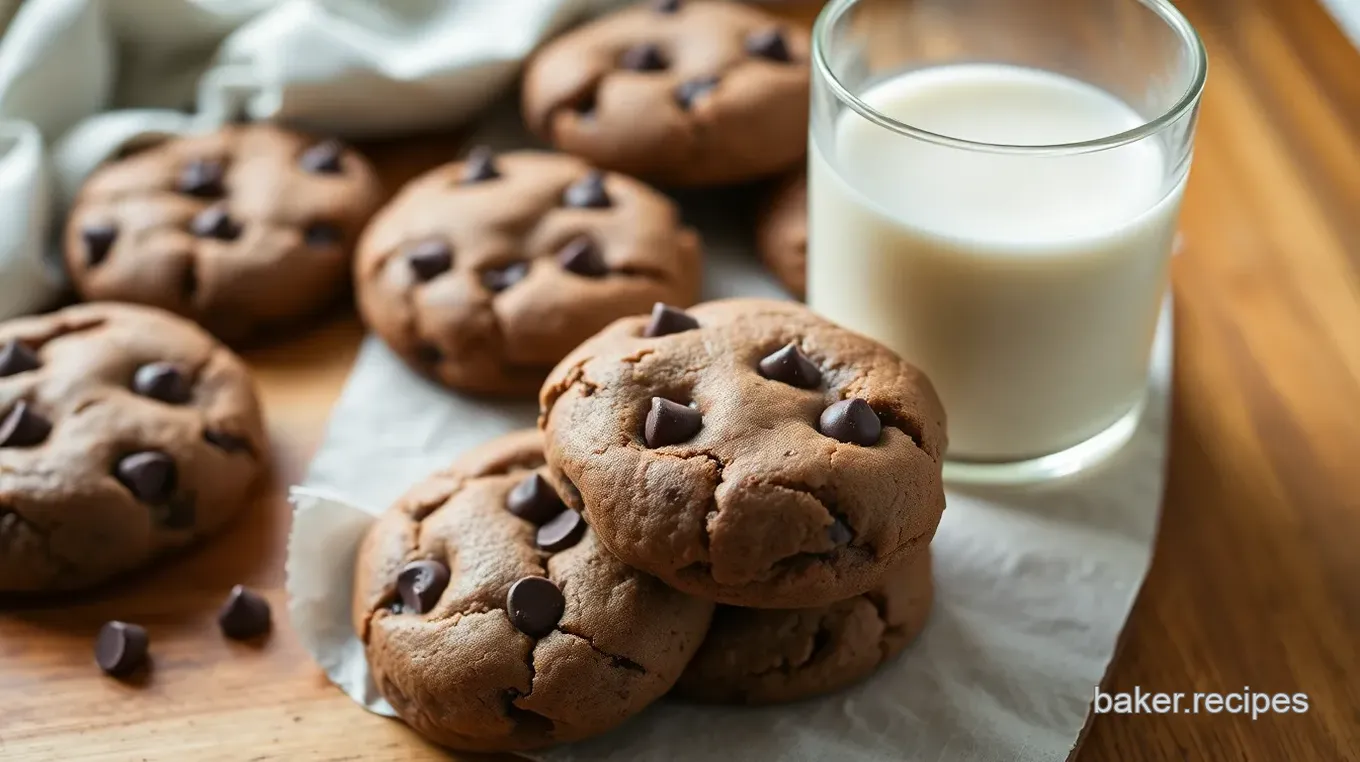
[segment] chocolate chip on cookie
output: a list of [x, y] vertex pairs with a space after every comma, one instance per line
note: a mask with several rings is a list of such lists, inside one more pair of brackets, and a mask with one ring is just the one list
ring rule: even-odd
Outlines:
[[868, 677], [914, 641], [928, 620], [933, 598], [930, 549], [922, 548], [885, 573], [880, 584], [864, 594], [819, 607], [788, 609], [760, 609], [719, 606], [704, 642], [676, 685], [675, 694], [688, 699], [717, 703], [764, 704], [787, 702], [838, 691]]
[[695, 329], [699, 327], [698, 321], [681, 309], [657, 301], [653, 306], [648, 323], [643, 330], [643, 335], [649, 337], [658, 337]]
[[746, 4], [700, 0], [642, 3], [598, 18], [548, 43], [527, 63], [521, 105], [528, 126], [541, 138], [600, 167], [670, 185], [703, 186], [739, 183], [781, 172], [798, 164], [805, 154], [808, 123], [810, 40], [806, 30], [783, 25], [771, 14]]
[[488, 152], [436, 169], [410, 183], [373, 221], [360, 242], [355, 275], [359, 311], [370, 328], [413, 368], [452, 388], [481, 394], [532, 396], [551, 367], [576, 345], [617, 317], [644, 312], [657, 300], [686, 306], [697, 297], [701, 278], [701, 255], [697, 234], [681, 224], [676, 206], [666, 197], [630, 177], [597, 171], [574, 157], [521, 150], [494, 156], [495, 177], [471, 181], [486, 174], [475, 166], [493, 160]]
[[470, 151], [464, 165], [464, 169], [460, 182], [464, 184], [471, 184], [485, 182], [500, 177], [500, 173], [495, 164], [495, 154], [489, 147], [479, 146]]
[[[259, 409], [245, 364], [197, 326], [161, 310], [101, 302], [0, 323], [0, 550], [0, 591], [37, 592], [91, 587], [213, 533], [248, 502], [253, 484], [264, 469], [265, 438]], [[212, 443], [214, 438], [233, 443], [231, 448]]]
[[654, 575], [679, 590], [732, 605], [770, 607], [821, 605], [860, 594], [877, 584], [887, 569], [930, 542], [944, 506], [941, 467], [945, 442], [943, 409], [930, 383], [922, 373], [876, 342], [841, 328], [794, 303], [757, 300], [729, 300], [698, 305], [685, 313], [694, 327], [648, 336], [649, 317], [623, 318], [583, 344], [559, 364], [542, 389], [540, 406], [553, 482], [569, 507], [581, 512], [600, 542], [623, 562]]
[[349, 290], [353, 242], [383, 197], [375, 173], [362, 157], [333, 140], [319, 140], [265, 124], [229, 125], [214, 133], [174, 138], [110, 162], [92, 173], [77, 196], [63, 235], [65, 260], [76, 291], [84, 300], [130, 302], [159, 307], [195, 320], [226, 341], [244, 340], [317, 313]]
[[756, 231], [756, 246], [764, 263], [791, 294], [801, 299], [806, 296], [806, 271], [808, 239], [807, 214], [807, 180], [805, 171], [800, 170], [777, 184], [759, 215]]
[[545, 480], [541, 434], [527, 430], [482, 445], [412, 489], [372, 525], [358, 554], [353, 603], [354, 626], [365, 650], [374, 683], [399, 716], [425, 737], [454, 749], [473, 751], [524, 751], [605, 733], [668, 692], [703, 639], [713, 610], [712, 604], [680, 593], [623, 564], [604, 551], [578, 513], [566, 511]]

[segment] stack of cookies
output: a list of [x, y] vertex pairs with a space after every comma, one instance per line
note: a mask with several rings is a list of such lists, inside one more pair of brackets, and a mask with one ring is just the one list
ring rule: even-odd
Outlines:
[[647, 315], [619, 319], [575, 349], [554, 369], [541, 389], [539, 430], [515, 433], [483, 445], [408, 492], [374, 524], [360, 550], [352, 609], [377, 688], [401, 717], [422, 734], [454, 749], [488, 751], [532, 749], [601, 734], [672, 690], [685, 700], [771, 704], [835, 691], [867, 676], [907, 645], [925, 625], [932, 593], [929, 545], [944, 509], [940, 459], [945, 446], [944, 413], [927, 378], [877, 343], [821, 319], [799, 304], [731, 299], [684, 310], [659, 304]]

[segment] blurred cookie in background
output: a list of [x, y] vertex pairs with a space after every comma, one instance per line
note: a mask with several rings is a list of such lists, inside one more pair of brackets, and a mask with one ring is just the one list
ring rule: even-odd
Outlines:
[[806, 278], [808, 238], [807, 183], [806, 171], [801, 169], [775, 185], [757, 221], [756, 245], [763, 262], [789, 292], [800, 299], [806, 298]]
[[90, 176], [77, 197], [64, 232], [64, 259], [78, 294], [87, 301], [122, 301], [156, 306], [195, 320], [223, 340], [237, 342], [317, 313], [347, 292], [353, 247], [364, 224], [382, 202], [380, 183], [364, 157], [335, 141], [314, 138], [266, 124], [228, 126], [210, 134], [171, 139], [105, 165]]
[[681, 223], [677, 206], [666, 197], [632, 177], [596, 170], [580, 158], [544, 152], [520, 151], [498, 155], [478, 147], [463, 161], [441, 166], [410, 182], [374, 219], [359, 244], [355, 275], [359, 309], [367, 325], [416, 370], [451, 388], [482, 394], [533, 397], [552, 366], [579, 344], [617, 318], [646, 312], [658, 301], [689, 306], [698, 296], [702, 272], [699, 235]]
[[560, 149], [583, 157], [595, 165], [673, 186], [706, 186], [738, 183], [778, 173], [800, 162], [806, 151], [809, 97], [809, 33], [754, 6], [707, 0], [653, 0], [604, 16], [549, 43], [528, 62], [522, 94], [523, 110], [529, 128]]

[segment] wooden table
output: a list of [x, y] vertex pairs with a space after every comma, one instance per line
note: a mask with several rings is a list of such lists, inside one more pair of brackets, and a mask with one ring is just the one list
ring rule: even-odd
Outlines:
[[[1182, 226], [1189, 246], [1173, 267], [1178, 324], [1169, 484], [1156, 557], [1106, 684], [1110, 691], [1304, 691], [1312, 707], [1307, 714], [1096, 716], [1077, 760], [1289, 760], [1325, 762], [1360, 759], [1360, 300], [1360, 57], [1314, 0], [1185, 0], [1181, 3], [1210, 49], [1211, 72]], [[266, 496], [224, 536], [193, 553], [74, 603], [9, 607], [0, 616], [0, 759], [303, 760], [442, 758], [401, 725], [363, 712], [329, 684], [289, 632], [283, 596], [283, 550], [289, 522], [283, 487], [300, 478], [350, 366], [362, 331], [352, 316], [340, 315], [307, 334], [249, 354], [266, 401], [277, 464]], [[91, 660], [91, 640], [101, 622], [116, 617], [144, 623], [154, 636], [155, 669], [139, 686], [100, 677]], [[240, 581], [267, 592], [279, 621], [272, 639], [258, 649], [225, 641], [216, 632], [213, 613], [229, 586]], [[389, 179], [397, 180], [454, 154], [450, 140], [431, 139], [374, 147]]]

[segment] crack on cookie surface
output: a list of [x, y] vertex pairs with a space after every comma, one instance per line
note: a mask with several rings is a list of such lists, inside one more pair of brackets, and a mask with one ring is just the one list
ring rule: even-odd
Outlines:
[[648, 672], [646, 667], [626, 657], [608, 652], [596, 645], [591, 637], [582, 632], [575, 631], [559, 624], [557, 629], [563, 633], [581, 640], [594, 652], [610, 661], [611, 665], [628, 671], [643, 674]]

